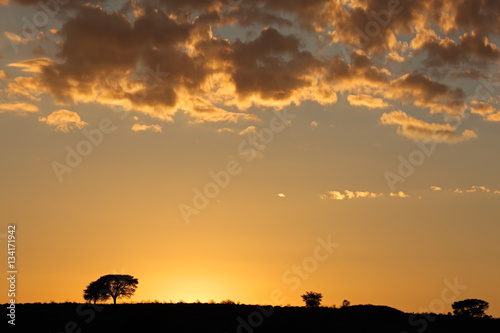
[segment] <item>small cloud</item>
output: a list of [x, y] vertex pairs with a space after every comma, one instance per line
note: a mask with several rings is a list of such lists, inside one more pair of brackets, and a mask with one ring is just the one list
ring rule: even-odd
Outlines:
[[421, 141], [425, 142], [430, 140], [439, 143], [444, 142], [448, 144], [453, 144], [478, 138], [478, 136], [473, 130], [465, 129], [461, 134], [457, 133], [457, 129], [449, 123], [442, 124], [430, 123], [408, 116], [404, 111], [394, 111], [390, 113], [385, 113], [381, 116], [380, 120], [383, 125], [394, 125], [398, 126], [397, 133], [415, 141]]
[[22, 103], [19, 102], [15, 103], [4, 103], [0, 104], [0, 113], [11, 112], [19, 113], [23, 114], [30, 113], [38, 112], [39, 111], [38, 107], [32, 104], [26, 103]]
[[492, 122], [500, 122], [500, 111], [492, 114], [489, 114], [486, 118], [487, 121]]
[[132, 131], [137, 132], [150, 131], [158, 133], [160, 133], [162, 132], [162, 128], [160, 125], [156, 124], [149, 125], [139, 124], [137, 123], [132, 126]]
[[278, 193], [277, 196], [281, 198], [285, 198], [287, 196], [283, 193]]
[[484, 186], [472, 186], [468, 189], [460, 189], [458, 188], [453, 191], [456, 193], [460, 193], [458, 194], [467, 193], [482, 192], [489, 193], [491, 192], [495, 194], [499, 194], [496, 192], [500, 192], [497, 190], [492, 190]]
[[87, 123], [81, 120], [80, 116], [76, 113], [68, 110], [63, 109], [61, 110], [55, 111], [46, 117], [39, 117], [39, 121], [45, 123], [50, 126], [55, 126], [55, 131], [60, 131], [66, 133], [72, 130], [76, 129], [80, 129], [84, 127]]
[[254, 126], [248, 126], [247, 128], [239, 132], [239, 135], [256, 135], [257, 133], [257, 128]]
[[10, 75], [5, 71], [4, 70], [0, 70], [0, 80], [10, 80], [12, 79]]
[[343, 194], [337, 191], [330, 191], [328, 192], [330, 195], [332, 200], [344, 200], [346, 196]]
[[408, 198], [411, 196], [405, 194], [403, 191], [399, 191], [398, 193], [390, 193], [389, 196], [391, 197]]
[[441, 187], [437, 186], [431, 186], [430, 188], [434, 191], [440, 191], [443, 189]]
[[342, 192], [336, 191], [329, 191], [324, 195], [320, 195], [320, 198], [323, 200], [331, 199], [332, 200], [357, 199], [358, 198], [375, 198], [383, 196], [383, 195], [384, 194], [380, 193], [379, 194], [367, 191], [354, 191], [346, 190]]
[[25, 60], [20, 62], [8, 64], [10, 65], [7, 66], [21, 68], [21, 71], [31, 73], [42, 73], [43, 69], [53, 64], [53, 61], [47, 58], [35, 58], [37, 59], [33, 59]]
[[224, 132], [230, 133], [234, 133], [234, 130], [230, 128], [221, 128], [216, 130], [218, 131], [216, 132], [221, 133], [226, 133]]
[[33, 38], [29, 37], [24, 38], [20, 36], [10, 32], [4, 32], [4, 35], [11, 43], [16, 44], [25, 44], [31, 41], [33, 41]]
[[316, 121], [312, 121], [310, 124], [312, 128], [316, 128], [318, 126], [318, 122]]
[[367, 107], [371, 109], [376, 108], [384, 108], [388, 106], [388, 104], [381, 98], [377, 98], [367, 95], [361, 94], [357, 94], [359, 95], [348, 95], [347, 99], [350, 105], [357, 106], [363, 106]]

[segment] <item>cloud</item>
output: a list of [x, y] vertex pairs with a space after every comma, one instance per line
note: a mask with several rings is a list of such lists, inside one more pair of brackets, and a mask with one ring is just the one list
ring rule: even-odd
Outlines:
[[400, 191], [396, 193], [390, 193], [389, 196], [392, 197], [405, 198], [409, 198], [410, 196], [405, 194], [403, 191]]
[[33, 41], [33, 38], [29, 37], [30, 36], [24, 38], [20, 36], [10, 32], [4, 32], [4, 36], [13, 44], [15, 45], [20, 44], [26, 44], [31, 41]]
[[0, 113], [12, 112], [20, 114], [34, 113], [39, 112], [39, 110], [37, 106], [32, 104], [19, 102], [15, 102], [17, 103], [1, 103], [0, 106]]
[[[98, 6], [85, 5], [72, 17], [68, 19], [58, 33], [63, 40], [60, 46], [60, 60], [56, 62], [45, 58], [28, 60], [10, 65], [35, 74], [30, 84], [40, 91], [47, 92], [60, 104], [97, 103], [108, 105], [118, 105], [167, 121], [172, 121], [175, 113], [181, 110], [200, 122], [205, 121], [229, 122], [256, 118], [245, 113], [228, 111], [224, 106], [234, 106], [242, 111], [252, 106], [280, 108], [293, 103], [298, 104], [305, 100], [312, 100], [324, 105], [336, 103], [338, 97], [327, 84], [322, 81], [322, 67], [324, 63], [306, 50], [302, 50], [300, 40], [293, 36], [284, 35], [272, 27], [266, 28], [253, 40], [232, 42], [214, 37], [210, 25], [199, 20], [172, 16], [166, 11], [144, 8], [144, 12], [132, 22], [119, 12], [107, 12]], [[29, 95], [18, 86], [12, 85], [9, 92], [14, 95]]]
[[[396, 34], [401, 33], [409, 33], [413, 30], [412, 26], [422, 20], [422, 14], [427, 12], [427, 4], [423, 1], [407, 1], [391, 2], [371, 0], [363, 1], [347, 1], [343, 2], [337, 1], [331, 3], [329, 15], [333, 21], [334, 30], [329, 34], [334, 42], [343, 42], [370, 52], [380, 53], [395, 46], [396, 38]], [[398, 5], [389, 7], [390, 3]]]
[[497, 112], [493, 114], [489, 114], [486, 118], [487, 121], [494, 122], [500, 122], [500, 111], [498, 112]]
[[383, 196], [383, 194], [382, 193], [378, 194], [372, 192], [366, 191], [354, 191], [346, 190], [342, 192], [336, 191], [328, 191], [327, 194], [321, 195], [320, 196], [321, 199], [325, 200], [329, 199], [334, 200], [344, 200], [362, 198], [375, 198]]
[[239, 135], [257, 135], [257, 128], [254, 126], [249, 126], [243, 130], [239, 132]]
[[488, 61], [495, 62], [500, 58], [500, 51], [495, 44], [489, 42], [488, 37], [477, 34], [477, 30], [470, 33], [466, 33], [459, 37], [459, 43], [450, 38], [440, 39], [433, 30], [426, 30], [417, 34], [415, 38], [411, 43], [412, 48], [417, 51], [426, 52], [427, 56], [425, 60], [425, 65], [432, 67], [441, 67], [447, 65], [457, 66], [466, 63], [473, 63], [484, 66]]
[[357, 94], [359, 95], [348, 95], [347, 99], [350, 105], [359, 106], [365, 106], [371, 109], [374, 108], [384, 108], [388, 106], [389, 105], [385, 102], [384, 102], [382, 98], [377, 98], [367, 95], [361, 94]]
[[277, 196], [281, 198], [285, 198], [286, 196], [286, 195], [282, 193], [278, 193]]
[[[3, 92], [11, 99], [19, 97], [39, 101], [44, 93], [50, 95], [58, 105], [93, 104], [116, 106], [152, 117], [159, 121], [172, 122], [179, 111], [189, 117], [191, 123], [213, 122], [226, 123], [257, 121], [257, 116], [246, 111], [251, 107], [279, 109], [309, 101], [324, 105], [336, 104], [339, 93], [346, 93], [350, 105], [372, 108], [384, 108], [396, 103], [427, 109], [431, 113], [443, 113], [449, 116], [462, 117], [467, 107], [465, 90], [449, 85], [445, 79], [457, 77], [482, 78], [491, 64], [497, 64], [500, 59], [500, 51], [495, 44], [500, 36], [498, 0], [478, 0], [381, 1], [375, 0], [256, 0], [252, 1], [208, 0], [165, 0], [157, 2], [138, 1], [128, 2], [113, 12], [98, 2], [77, 1], [58, 13], [57, 41], [44, 39], [59, 51], [53, 58], [37, 58], [9, 64], [22, 70], [22, 75], [8, 80], [7, 88]], [[426, 139], [434, 132], [445, 133], [445, 142], [454, 143], [477, 137], [470, 129], [458, 135], [453, 127], [414, 121], [412, 125], [394, 124], [400, 126], [399, 133], [414, 139]], [[490, 112], [476, 104], [474, 111], [488, 121], [500, 121], [500, 112]], [[344, 57], [321, 51], [331, 41], [341, 43]], [[12, 33], [4, 33], [10, 41], [25, 42], [26, 38]], [[226, 32], [241, 27], [252, 27], [251, 33], [245, 34]], [[2, 2], [37, 6], [37, 0], [7, 1]], [[352, 45], [356, 51], [346, 51]]]
[[454, 192], [459, 194], [468, 193], [482, 192], [487, 193], [500, 194], [500, 191], [496, 190], [492, 190], [484, 186], [471, 186], [470, 188], [466, 189], [462, 189], [458, 188], [454, 190]]
[[470, 102], [471, 113], [473, 114], [477, 114], [481, 116], [483, 120], [491, 122], [500, 122], [500, 111], [498, 110], [489, 103], [474, 100]]
[[412, 117], [401, 111], [394, 111], [390, 113], [385, 113], [381, 116], [380, 120], [383, 125], [394, 125], [398, 126], [398, 134], [416, 141], [433, 141], [439, 143], [453, 144], [477, 138], [478, 136], [474, 131], [466, 129], [459, 136], [456, 132], [456, 129], [448, 123], [443, 124], [429, 123], [423, 121]]
[[281, 107], [292, 103], [299, 104], [304, 100], [311, 100], [323, 104], [334, 104], [337, 100], [336, 94], [323, 85], [321, 79], [323, 63], [308, 51], [301, 50], [300, 41], [297, 37], [283, 35], [274, 28], [264, 28], [256, 39], [246, 42], [238, 40], [231, 46], [231, 55], [229, 59], [232, 64], [232, 71], [231, 78], [240, 102], [242, 106], [255, 104]]
[[31, 59], [9, 64], [8, 66], [22, 68], [20, 69], [24, 72], [33, 73], [42, 73], [44, 69], [45, 68], [49, 66], [53, 65], [54, 62], [50, 59], [46, 58], [37, 58], [35, 59]]
[[45, 123], [50, 126], [55, 127], [55, 130], [67, 133], [75, 129], [82, 129], [87, 123], [81, 120], [80, 116], [76, 112], [68, 111], [70, 110], [60, 109], [62, 110], [55, 111], [46, 117], [39, 117], [39, 121]]
[[431, 186], [430, 188], [434, 191], [442, 191], [442, 187], [436, 186]]
[[444, 84], [435, 81], [424, 75], [416, 73], [408, 73], [390, 82], [390, 86], [385, 95], [389, 98], [394, 99], [399, 99], [405, 103], [412, 103], [417, 106], [423, 108], [429, 108], [431, 113], [444, 113], [455, 116], [462, 115], [466, 108], [465, 99], [465, 92], [460, 88], [451, 88]]
[[137, 132], [149, 131], [159, 133], [163, 132], [162, 131], [162, 127], [158, 124], [147, 125], [136, 123], [131, 127], [132, 131]]
[[489, 104], [484, 102], [478, 101], [471, 101], [470, 103], [471, 109], [471, 113], [476, 114], [478, 114], [482, 116], [487, 116], [495, 112], [495, 109]]
[[4, 70], [0, 70], [0, 80], [4, 80], [7, 81], [12, 79], [10, 75], [5, 71]]
[[223, 133], [225, 132], [230, 133], [234, 133], [234, 130], [230, 128], [221, 128], [217, 129], [218, 134], [219, 133]]
[[349, 55], [350, 63], [338, 56], [333, 57], [325, 63], [324, 76], [325, 82], [333, 85], [336, 90], [343, 91], [369, 92], [380, 89], [387, 86], [391, 77], [391, 73], [385, 69], [380, 69], [375, 66], [371, 57], [361, 50], [356, 50]]

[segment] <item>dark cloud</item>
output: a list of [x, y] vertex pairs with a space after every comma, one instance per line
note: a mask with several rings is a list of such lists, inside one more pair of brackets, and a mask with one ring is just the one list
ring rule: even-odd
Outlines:
[[500, 50], [493, 44], [489, 42], [487, 37], [478, 35], [476, 30], [469, 34], [467, 33], [459, 37], [458, 43], [449, 38], [438, 40], [435, 35], [428, 35], [422, 38], [418, 46], [417, 51], [425, 51], [427, 55], [425, 59], [425, 65], [432, 67], [441, 67], [447, 65], [457, 66], [465, 63], [472, 64], [476, 66], [485, 66], [490, 62], [496, 62], [500, 57]]
[[257, 94], [264, 99], [285, 99], [299, 89], [310, 85], [311, 83], [306, 77], [319, 68], [320, 62], [309, 52], [299, 50], [299, 41], [294, 37], [281, 35], [276, 29], [270, 28], [262, 31], [259, 37], [252, 41], [245, 43], [240, 41], [234, 42], [232, 58], [234, 66], [232, 76], [238, 94], [243, 97], [253, 94]]
[[[493, 42], [498, 34], [498, 1], [440, 0], [360, 0], [342, 1], [320, 0], [151, 0], [126, 1], [118, 11], [111, 11], [108, 7], [79, 1], [72, 2], [71, 14], [59, 19], [63, 22], [62, 29], [52, 33], [57, 40], [37, 40], [37, 44], [52, 42], [58, 50], [56, 58], [37, 45], [33, 50], [34, 55], [45, 58], [27, 60], [14, 64], [33, 76], [13, 78], [7, 93], [37, 100], [43, 92], [48, 92], [60, 103], [83, 103], [90, 102], [124, 106], [168, 120], [179, 109], [201, 119], [233, 121], [241, 116], [234, 109], [245, 110], [250, 106], [279, 107], [308, 100], [326, 104], [336, 103], [337, 92], [352, 92], [351, 102], [361, 105], [384, 105], [393, 100], [429, 109], [431, 113], [462, 114], [466, 107], [464, 90], [439, 82], [453, 76], [480, 78], [487, 65], [498, 61], [500, 52]], [[357, 49], [344, 57], [327, 52], [325, 56], [310, 45], [311, 35], [324, 45], [328, 39], [353, 46]], [[211, 31], [214, 26], [228, 27], [241, 26], [260, 31], [256, 37], [224, 39], [225, 29], [218, 29], [215, 37]], [[38, 6], [37, 1], [14, 1], [20, 4]], [[412, 62], [422, 67], [408, 71], [405, 66]], [[414, 59], [412, 52], [424, 56], [423, 64]], [[48, 36], [47, 31], [40, 31], [39, 36]], [[394, 61], [404, 65], [395, 68]], [[470, 6], [469, 17], [464, 16]], [[8, 32], [13, 39], [18, 35]], [[222, 108], [234, 108], [231, 112]]]
[[462, 114], [466, 107], [465, 100], [465, 92], [460, 88], [452, 88], [445, 84], [434, 81], [425, 75], [413, 73], [408, 73], [397, 79], [390, 82], [390, 87], [385, 94], [388, 98], [401, 100], [405, 103], [412, 103], [418, 107], [429, 108], [432, 113], [446, 113], [450, 115], [457, 116]]

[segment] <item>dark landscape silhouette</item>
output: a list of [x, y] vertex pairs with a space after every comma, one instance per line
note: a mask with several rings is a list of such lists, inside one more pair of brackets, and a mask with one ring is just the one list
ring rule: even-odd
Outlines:
[[342, 332], [425, 333], [473, 333], [500, 333], [500, 319], [492, 318], [479, 318], [438, 314], [420, 314], [406, 313], [386, 306], [364, 305], [354, 305], [340, 308], [318, 307], [312, 308], [253, 305], [193, 303], [146, 303], [124, 304], [58, 303], [34, 303], [17, 305], [18, 320], [15, 328], [23, 332], [151, 332], [155, 331], [176, 332], [258, 333], [271, 332]]
[[424, 333], [467, 332], [496, 333], [500, 332], [500, 319], [489, 316], [485, 312], [489, 306], [488, 302], [477, 299], [466, 299], [452, 303], [453, 314], [417, 313], [406, 313], [387, 306], [367, 305], [352, 305], [345, 299], [340, 307], [320, 305], [323, 297], [320, 292], [308, 291], [301, 295], [304, 302], [304, 307], [292, 306], [251, 305], [240, 304], [229, 299], [222, 301], [218, 304], [214, 302], [179, 303], [165, 302], [117, 303], [117, 299], [128, 298], [135, 293], [139, 280], [130, 275], [105, 275], [92, 282], [84, 289], [83, 296], [86, 303], [64, 302], [17, 304], [18, 318], [24, 318], [17, 321], [16, 328], [24, 332], [58, 332], [70, 333], [93, 332], [147, 332], [151, 331], [184, 332], [252, 333], [265, 332], [342, 332]]

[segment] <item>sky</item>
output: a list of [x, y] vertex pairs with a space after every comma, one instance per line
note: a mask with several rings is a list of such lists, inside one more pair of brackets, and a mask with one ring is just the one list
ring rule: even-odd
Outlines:
[[[388, 305], [404, 311], [448, 313], [454, 301], [475, 297], [490, 302], [489, 314], [500, 318], [500, 271], [500, 189], [498, 144], [500, 140], [500, 3], [495, 0], [319, 0], [77, 1], [0, 0], [0, 138], [1, 220], [0, 241], [6, 245], [7, 225], [16, 224], [17, 302], [82, 301], [83, 288], [104, 274], [129, 274], [139, 279], [137, 293], [129, 301], [219, 301], [229, 299], [249, 304], [302, 305], [301, 294], [309, 290], [323, 293], [323, 306], [340, 305], [345, 298], [353, 304]], [[0, 260], [8, 262], [4, 244]], [[2, 293], [0, 302], [8, 303], [7, 293]], [[4, 278], [1, 290], [9, 289]]]

